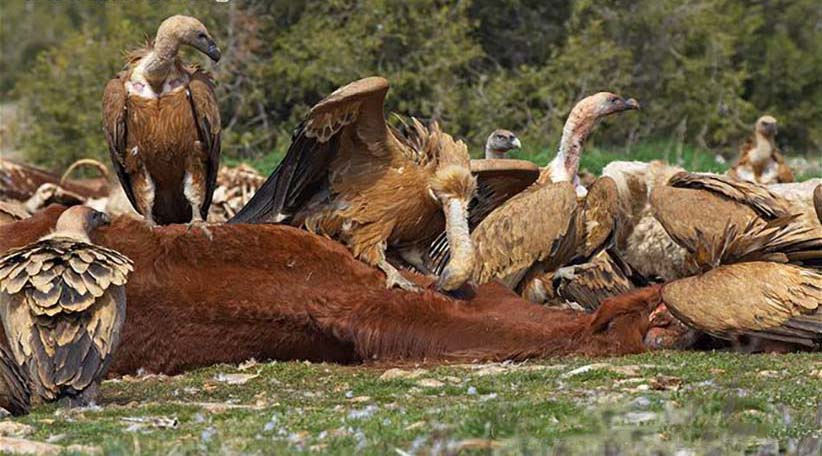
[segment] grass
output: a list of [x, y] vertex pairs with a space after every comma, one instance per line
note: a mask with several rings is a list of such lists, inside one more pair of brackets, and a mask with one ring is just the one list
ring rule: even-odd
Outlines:
[[[713, 152], [677, 142], [658, 140], [649, 140], [632, 146], [628, 149], [624, 148], [606, 148], [588, 145], [582, 155], [580, 168], [598, 175], [607, 164], [613, 161], [644, 161], [661, 160], [681, 166], [691, 171], [706, 172], [724, 172], [732, 163]], [[797, 180], [801, 181], [813, 178], [822, 178], [822, 157], [794, 157], [791, 163], [795, 171]], [[234, 165], [244, 162], [252, 166], [265, 175], [270, 174], [285, 154], [282, 149], [256, 158], [242, 160], [229, 157], [225, 159], [227, 164]], [[555, 155], [555, 149], [525, 144], [522, 150], [511, 154], [515, 158], [529, 160], [541, 166], [548, 164]], [[472, 149], [475, 156], [479, 156], [479, 148]]]
[[52, 405], [37, 409], [32, 415], [15, 420], [33, 427], [27, 439], [94, 446], [109, 454], [211, 452], [264, 454], [305, 451], [333, 454], [452, 454], [458, 452], [516, 454], [601, 454], [607, 449], [619, 449], [624, 454], [671, 454], [680, 449], [699, 453], [741, 454], [768, 446], [792, 454], [822, 443], [822, 354], [746, 355], [719, 353], [660, 352], [605, 360], [567, 359], [512, 365], [470, 365], [415, 368], [407, 365], [397, 378], [382, 379], [385, 369], [290, 362], [211, 367], [175, 377], [147, 376], [104, 382], [100, 407], [68, 411]]

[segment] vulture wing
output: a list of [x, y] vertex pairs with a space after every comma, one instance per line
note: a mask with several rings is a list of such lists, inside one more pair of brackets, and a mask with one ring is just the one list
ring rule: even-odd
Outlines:
[[606, 248], [613, 241], [618, 223], [617, 217], [619, 212], [618, 210], [619, 196], [616, 182], [612, 178], [605, 176], [597, 179], [589, 189], [584, 201], [581, 214], [582, 220], [581, 226], [584, 230], [585, 240], [581, 255], [586, 258], [590, 257], [600, 250]]
[[125, 159], [127, 152], [127, 95], [123, 78], [125, 73], [121, 73], [106, 84], [103, 95], [103, 127], [113, 167], [128, 199], [135, 211], [139, 212], [139, 207], [136, 200], [130, 177], [125, 168]]
[[[554, 274], [555, 288], [558, 295], [567, 301], [576, 302], [588, 311], [596, 310], [605, 299], [623, 294], [634, 288], [633, 284], [624, 271], [630, 271], [627, 265], [622, 264], [618, 261], [618, 257], [613, 257], [606, 251], [601, 251], [587, 263], [562, 268]], [[567, 269], [571, 274], [562, 273]]]
[[6, 410], [14, 416], [25, 415], [29, 413], [30, 407], [30, 391], [28, 385], [28, 379], [20, 369], [16, 362], [5, 346], [0, 345], [0, 407]]
[[119, 342], [120, 332], [125, 316], [125, 297], [124, 286], [132, 265], [129, 259], [113, 250], [67, 239], [52, 238], [10, 252], [0, 259], [0, 314], [11, 350], [19, 365], [24, 366], [40, 394], [47, 399], [55, 399], [63, 392], [80, 393], [104, 373]]
[[816, 213], [820, 223], [822, 224], [822, 185], [818, 185], [814, 190], [813, 195], [813, 201]]
[[[366, 180], [373, 175], [375, 162], [389, 163], [394, 162], [402, 163], [408, 160], [401, 144], [386, 123], [384, 111], [384, 99], [389, 88], [388, 81], [379, 77], [370, 77], [349, 84], [338, 89], [312, 108], [308, 116], [297, 129], [285, 158], [248, 203], [228, 223], [246, 223], [279, 222], [287, 219], [312, 197], [331, 182], [351, 182], [360, 179]], [[346, 161], [333, 170], [332, 163], [336, 160]]]
[[503, 280], [510, 287], [515, 286], [531, 266], [538, 262], [542, 262], [564, 252], [566, 246], [575, 242], [575, 231], [574, 224], [577, 208], [576, 193], [572, 185], [566, 182], [562, 182], [533, 187], [513, 197], [485, 218], [471, 235], [476, 248], [477, 258], [477, 267], [474, 273], [474, 280], [481, 284], [497, 278]]
[[793, 265], [768, 262], [749, 262], [718, 267], [702, 275], [681, 279], [665, 285], [662, 292], [663, 301], [674, 315], [688, 325], [721, 338], [730, 339], [742, 334], [811, 346], [822, 342], [822, 273]]
[[765, 186], [751, 182], [738, 180], [730, 177], [712, 174], [706, 174], [682, 172], [675, 175], [669, 180], [668, 185], [677, 188], [699, 189], [704, 190], [712, 194], [744, 205], [752, 209], [761, 218], [769, 220], [790, 215], [789, 206], [786, 201], [768, 190]]
[[[533, 184], [539, 176], [540, 170], [538, 166], [528, 160], [502, 159], [480, 159], [471, 161], [470, 165], [472, 174], [477, 178], [477, 191], [469, 206], [469, 229], [473, 230], [490, 214], [498, 207]], [[432, 242], [428, 255], [430, 262], [428, 268], [439, 276], [451, 257], [446, 235], [444, 231]]]
[[221, 122], [219, 109], [214, 91], [213, 81], [209, 75], [198, 69], [193, 72], [189, 85], [189, 98], [201, 145], [206, 152], [207, 159], [206, 176], [206, 192], [203, 204], [200, 208], [201, 216], [206, 220], [216, 185], [217, 175], [219, 168], [221, 144]]

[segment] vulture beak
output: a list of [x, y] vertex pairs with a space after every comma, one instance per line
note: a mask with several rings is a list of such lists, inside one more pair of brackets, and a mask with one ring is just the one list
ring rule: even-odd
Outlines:
[[640, 106], [639, 102], [635, 99], [631, 98], [625, 101], [625, 106], [629, 109], [639, 110]]
[[771, 136], [775, 136], [777, 133], [777, 125], [774, 123], [767, 123], [763, 125], [765, 131], [767, 135]]
[[474, 271], [475, 257], [473, 245], [470, 235], [468, 224], [468, 202], [459, 198], [449, 198], [444, 201], [443, 208], [445, 214], [446, 228], [446, 234], [451, 253], [451, 257], [439, 278], [437, 284], [437, 288], [444, 291], [453, 291], [459, 288], [468, 281]]
[[520, 139], [515, 137], [511, 143], [512, 147], [512, 149], [519, 149], [521, 148], [521, 144]]
[[209, 44], [205, 52], [211, 60], [218, 63], [221, 57], [221, 52], [219, 48], [215, 42], [209, 40]]

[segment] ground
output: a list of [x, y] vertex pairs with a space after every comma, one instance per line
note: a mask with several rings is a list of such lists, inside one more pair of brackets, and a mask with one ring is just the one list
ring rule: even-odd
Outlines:
[[724, 353], [660, 352], [612, 359], [563, 359], [515, 364], [482, 364], [441, 366], [345, 366], [291, 362], [258, 363], [251, 361], [238, 366], [216, 366], [173, 377], [148, 375], [105, 381], [98, 406], [69, 410], [53, 405], [38, 408], [31, 416], [0, 422], [0, 434], [51, 444], [40, 449], [104, 452], [110, 454], [215, 452], [230, 453], [276, 453], [303, 451], [330, 454], [452, 454], [456, 453], [511, 454], [738, 454], [749, 452], [760, 454], [820, 454], [822, 445], [822, 354], [748, 355]]

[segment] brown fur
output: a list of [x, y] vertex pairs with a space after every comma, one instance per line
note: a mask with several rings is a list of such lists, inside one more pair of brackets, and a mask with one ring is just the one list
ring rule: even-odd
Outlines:
[[[649, 312], [645, 296], [611, 299], [594, 316], [532, 305], [496, 283], [485, 284], [468, 300], [454, 300], [433, 291], [414, 293], [385, 288], [381, 273], [354, 259], [342, 245], [294, 228], [277, 225], [223, 225], [210, 227], [213, 242], [195, 228], [187, 232], [183, 225], [150, 229], [140, 222], [123, 217], [115, 220], [110, 228], [98, 230], [94, 242], [118, 250], [132, 259], [136, 265], [127, 285], [128, 315], [112, 370], [116, 375], [133, 372], [142, 367], [150, 371], [172, 373], [217, 363], [235, 363], [248, 359], [306, 360], [351, 363], [370, 360], [387, 361], [503, 360], [562, 355], [613, 355], [640, 352]], [[0, 228], [0, 252], [31, 242], [51, 230], [61, 208], [52, 207], [34, 217]], [[416, 282], [428, 286], [420, 276], [413, 277]], [[597, 333], [590, 328], [591, 321], [597, 321]]]

